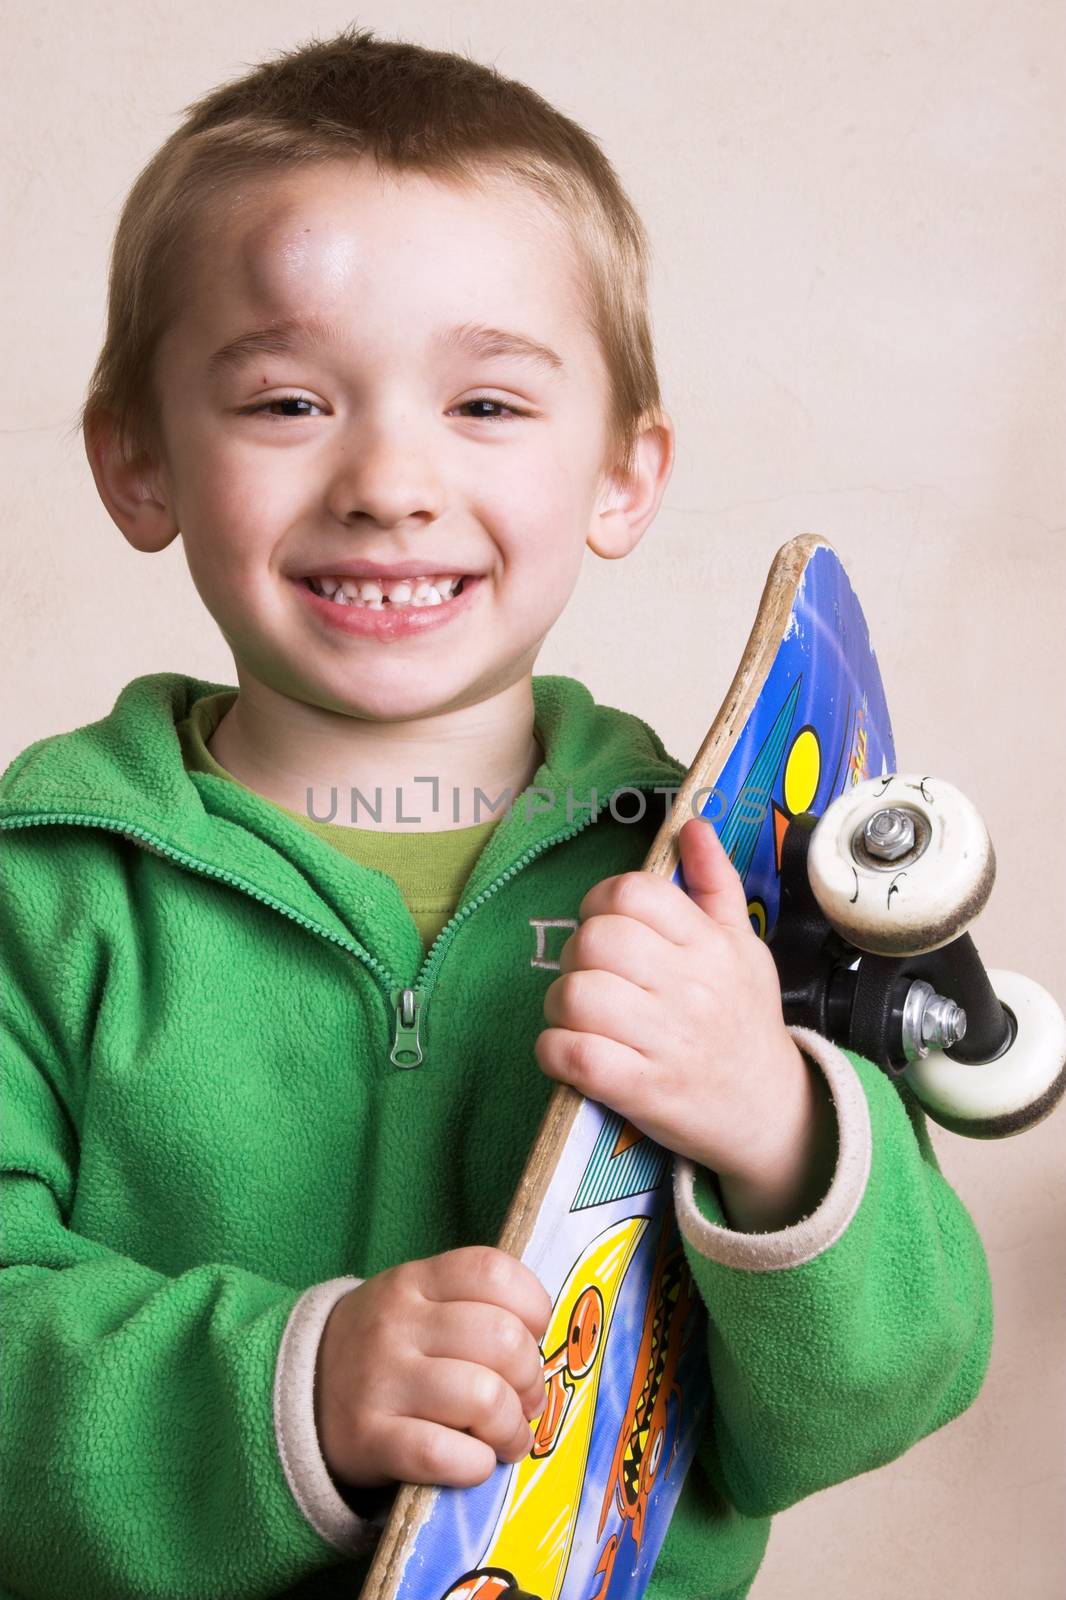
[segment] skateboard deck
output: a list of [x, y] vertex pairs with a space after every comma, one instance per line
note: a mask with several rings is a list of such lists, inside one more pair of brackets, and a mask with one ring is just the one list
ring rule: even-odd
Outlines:
[[[553, 1313], [542, 1346], [547, 1397], [530, 1454], [514, 1465], [500, 1463], [483, 1484], [464, 1489], [401, 1485], [360, 1600], [623, 1600], [643, 1596], [697, 1442], [710, 1393], [704, 1308], [689, 1273], [672, 1206], [672, 1155], [606, 1108], [562, 1084], [556, 1086], [507, 1216], [499, 1246], [523, 1259], [553, 1297]], [[749, 640], [731, 687], [643, 864], [683, 886], [676, 835], [691, 814], [711, 819], [745, 884], [753, 926], [764, 939], [772, 932], [778, 912], [781, 843], [790, 816], [822, 810], [853, 783], [895, 769], [893, 741], [880, 675], [862, 612], [837, 555], [822, 539], [809, 534], [786, 543], [773, 562]]]

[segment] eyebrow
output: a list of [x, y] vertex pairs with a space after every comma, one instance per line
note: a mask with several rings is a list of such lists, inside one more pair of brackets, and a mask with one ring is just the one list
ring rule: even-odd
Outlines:
[[561, 357], [548, 346], [520, 333], [468, 322], [452, 329], [438, 337], [437, 343], [446, 348], [462, 348], [485, 359], [497, 356], [509, 356], [545, 366], [554, 371], [562, 370], [564, 365]]
[[302, 345], [318, 346], [340, 343], [340, 329], [335, 324], [313, 320], [304, 320], [291, 318], [261, 328], [248, 331], [227, 342], [214, 352], [207, 362], [208, 375], [213, 376], [235, 369], [259, 355], [283, 355], [292, 353]]
[[[260, 329], [250, 330], [229, 341], [214, 352], [207, 362], [207, 372], [212, 377], [236, 369], [258, 355], [288, 355], [303, 346], [338, 345], [343, 335], [336, 324], [314, 320], [290, 318]], [[549, 346], [518, 332], [467, 322], [438, 335], [435, 342], [440, 349], [463, 349], [480, 358], [507, 357], [523, 360], [557, 371], [564, 368], [562, 358]]]

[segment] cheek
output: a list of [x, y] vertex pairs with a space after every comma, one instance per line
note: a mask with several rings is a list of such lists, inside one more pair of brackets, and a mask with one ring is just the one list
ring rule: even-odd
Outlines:
[[495, 520], [506, 528], [513, 558], [542, 567], [547, 561], [558, 562], [573, 576], [579, 566], [596, 490], [583, 463], [576, 463], [564, 449], [558, 449], [515, 463], [505, 482], [495, 484]]
[[292, 519], [304, 489], [301, 478], [283, 458], [285, 453], [225, 451], [206, 441], [183, 480], [187, 519], [201, 530], [203, 538], [218, 549], [218, 554], [239, 559], [242, 553], [263, 549]]

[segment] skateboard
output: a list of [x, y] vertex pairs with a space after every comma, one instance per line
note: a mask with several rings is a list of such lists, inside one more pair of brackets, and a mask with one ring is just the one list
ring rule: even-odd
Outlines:
[[[924, 1105], [944, 1124], [985, 1137], [1018, 1131], [1053, 1108], [1065, 1088], [1066, 1022], [1045, 991], [1006, 986], [1010, 974], [985, 974], [965, 930], [990, 890], [995, 861], [978, 815], [957, 792], [929, 777], [899, 777], [883, 685], [864, 616], [840, 561], [825, 540], [805, 534], [777, 552], [735, 679], [643, 864], [684, 888], [676, 835], [691, 814], [711, 820], [745, 885], [752, 924], [775, 952], [786, 1018], [854, 1046], [893, 1074], [904, 1073]], [[672, 1207], [672, 1156], [617, 1115], [561, 1083], [555, 1089], [506, 1219], [498, 1246], [523, 1259], [550, 1293], [554, 1310], [543, 1342], [545, 1402], [529, 1455], [470, 1488], [401, 1485], [360, 1600], [635, 1600], [644, 1593], [695, 1449], [707, 1403], [706, 1314], [689, 1272]], [[1005, 1067], [1021, 1055], [1030, 1063], [1020, 1090]], [[951, 1057], [970, 1042], [970, 1063]]]

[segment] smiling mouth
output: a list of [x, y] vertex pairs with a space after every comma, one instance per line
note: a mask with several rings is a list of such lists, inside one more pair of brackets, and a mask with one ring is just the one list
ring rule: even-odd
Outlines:
[[307, 577], [302, 580], [314, 593], [341, 606], [378, 610], [432, 607], [445, 603], [461, 594], [468, 579], [466, 575], [449, 575], [439, 574], [391, 580], [320, 577]]

